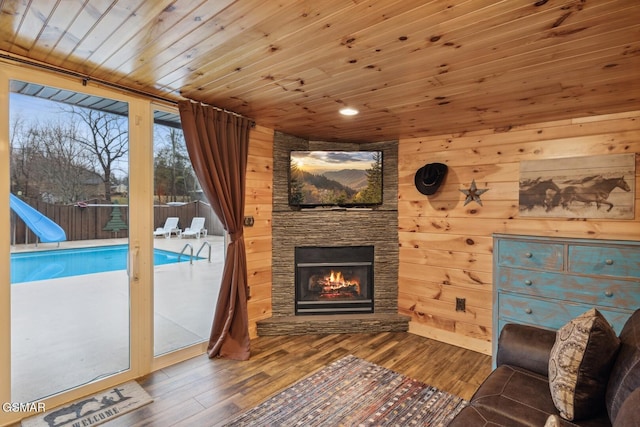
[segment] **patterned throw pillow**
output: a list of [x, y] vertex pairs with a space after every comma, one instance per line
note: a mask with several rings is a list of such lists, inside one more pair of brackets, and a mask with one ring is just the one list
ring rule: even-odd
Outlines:
[[549, 363], [549, 379], [551, 395], [554, 403], [561, 416], [568, 420], [577, 420], [586, 418], [597, 414], [604, 410], [604, 400], [608, 377], [613, 363], [615, 359], [620, 342], [613, 329], [597, 309], [592, 309], [572, 320], [557, 331], [555, 343], [551, 351]]

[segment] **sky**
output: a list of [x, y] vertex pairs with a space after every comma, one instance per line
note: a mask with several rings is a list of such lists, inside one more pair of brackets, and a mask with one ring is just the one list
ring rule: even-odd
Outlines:
[[291, 158], [297, 165], [299, 169], [316, 174], [321, 174], [330, 171], [336, 171], [348, 169], [366, 170], [371, 168], [374, 152], [360, 151], [291, 151]]
[[36, 118], [39, 120], [45, 120], [52, 119], [57, 120], [59, 108], [60, 104], [31, 96], [14, 93], [10, 93], [10, 122], [13, 123], [15, 115], [19, 115], [25, 119]]
[[[39, 98], [34, 96], [24, 95], [11, 92], [9, 105], [10, 109], [10, 132], [13, 132], [13, 125], [16, 118], [19, 117], [25, 122], [26, 126], [30, 123], [34, 122], [44, 124], [64, 120], [65, 114], [60, 108], [66, 106], [66, 104]], [[116, 161], [113, 172], [116, 177], [122, 178], [128, 174], [128, 155]]]
[[[49, 100], [27, 95], [11, 92], [9, 101], [10, 111], [10, 131], [13, 132], [13, 124], [18, 117], [21, 118], [26, 127], [33, 122], [44, 124], [66, 119], [67, 115], [61, 109], [68, 106], [68, 104]], [[122, 178], [128, 174], [128, 155], [117, 161], [115, 166], [114, 173], [118, 178]], [[167, 128], [164, 126], [158, 125], [160, 129], [156, 129], [160, 138], [165, 134], [160, 131]], [[159, 147], [163, 141], [157, 141], [154, 148]]]

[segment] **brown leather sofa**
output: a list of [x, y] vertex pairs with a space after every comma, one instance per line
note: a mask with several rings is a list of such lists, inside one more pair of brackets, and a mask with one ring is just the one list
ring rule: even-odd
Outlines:
[[[555, 341], [556, 332], [533, 327], [508, 323], [503, 329], [500, 336], [496, 361], [497, 367], [482, 384], [471, 399], [469, 405], [452, 420], [448, 427], [491, 426], [534, 426], [543, 427], [551, 415], [559, 416], [552, 399], [548, 379], [548, 366], [550, 354]], [[608, 381], [605, 399], [601, 403], [601, 409], [595, 417], [571, 422], [557, 417], [556, 423], [547, 425], [574, 426], [612, 426], [617, 427], [640, 426], [640, 309], [628, 319], [620, 334], [621, 343]]]

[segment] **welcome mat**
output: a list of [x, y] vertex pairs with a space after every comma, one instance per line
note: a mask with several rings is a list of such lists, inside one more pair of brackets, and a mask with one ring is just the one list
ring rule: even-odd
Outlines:
[[466, 406], [467, 402], [461, 398], [377, 365], [349, 355], [286, 388], [257, 406], [241, 414], [225, 425], [230, 426], [408, 426], [446, 426], [456, 414]]
[[151, 398], [141, 386], [135, 381], [131, 381], [103, 391], [91, 396], [64, 405], [36, 416], [24, 419], [21, 423], [22, 427], [52, 427], [95, 426], [111, 420], [116, 417], [152, 402]]

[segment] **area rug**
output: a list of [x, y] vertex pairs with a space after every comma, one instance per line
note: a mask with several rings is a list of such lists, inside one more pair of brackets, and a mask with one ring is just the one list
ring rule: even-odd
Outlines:
[[131, 381], [100, 392], [92, 396], [83, 398], [45, 412], [39, 415], [22, 420], [21, 427], [60, 427], [83, 426], [95, 426], [111, 420], [118, 416], [131, 411], [152, 402], [151, 398], [141, 386], [135, 381]]
[[333, 363], [278, 393], [257, 406], [244, 412], [225, 425], [230, 426], [316, 426], [320, 427], [339, 426], [446, 426], [450, 421], [467, 403], [462, 398], [442, 391], [423, 383], [377, 365], [349, 355]]

